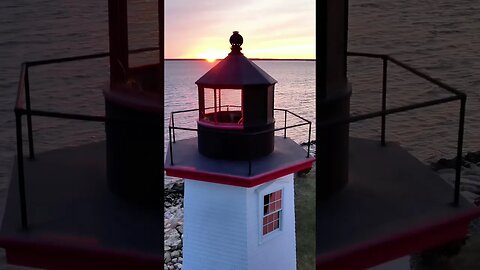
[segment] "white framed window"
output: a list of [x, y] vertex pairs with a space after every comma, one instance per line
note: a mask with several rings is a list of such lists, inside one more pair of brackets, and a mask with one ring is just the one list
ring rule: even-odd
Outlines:
[[274, 232], [279, 231], [281, 227], [282, 217], [282, 205], [283, 191], [284, 190], [280, 189], [273, 192], [267, 194], [263, 194], [262, 207], [261, 211], [262, 213], [261, 228], [261, 232], [262, 237], [266, 237]]

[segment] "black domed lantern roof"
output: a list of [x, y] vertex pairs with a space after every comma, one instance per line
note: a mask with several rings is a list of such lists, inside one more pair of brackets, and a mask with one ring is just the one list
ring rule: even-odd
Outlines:
[[222, 60], [196, 81], [199, 97], [198, 144], [200, 153], [212, 158], [231, 159], [244, 159], [253, 158], [270, 154], [274, 148], [274, 136], [273, 132], [274, 124], [273, 104], [274, 100], [274, 85], [277, 81], [241, 53], [243, 37], [235, 30], [229, 39], [231, 46], [231, 51], [226, 58]]

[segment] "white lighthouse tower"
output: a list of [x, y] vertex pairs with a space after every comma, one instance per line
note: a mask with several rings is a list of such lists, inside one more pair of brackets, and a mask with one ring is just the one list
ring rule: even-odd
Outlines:
[[[292, 270], [296, 269], [295, 222], [294, 201], [294, 173], [311, 167], [314, 160], [304, 149], [286, 136], [275, 136], [275, 131], [287, 129], [287, 120], [281, 128], [275, 125], [274, 110], [279, 110], [286, 115], [291, 112], [284, 109], [274, 109], [274, 86], [277, 81], [270, 76], [241, 53], [242, 37], [236, 32], [230, 37], [231, 51], [227, 57], [221, 61], [197, 81], [199, 101], [197, 127], [198, 137], [175, 141], [175, 130], [185, 128], [170, 126], [170, 143], [165, 168], [167, 175], [185, 178], [184, 210], [183, 265], [186, 270], [208, 269], [225, 270], [247, 270], [273, 269]], [[293, 117], [299, 117], [307, 126], [310, 122], [292, 113]]]

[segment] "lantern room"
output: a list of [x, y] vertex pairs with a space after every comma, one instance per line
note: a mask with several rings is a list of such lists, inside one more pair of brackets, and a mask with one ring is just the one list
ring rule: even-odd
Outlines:
[[198, 129], [199, 137], [199, 152], [208, 157], [220, 159], [248, 159], [268, 155], [274, 150], [274, 134], [272, 130], [275, 124], [274, 115], [274, 86], [277, 81], [241, 53], [243, 40], [238, 31], [234, 31], [230, 39], [231, 51], [226, 58], [221, 61], [204, 75], [196, 81], [198, 87], [199, 107]]

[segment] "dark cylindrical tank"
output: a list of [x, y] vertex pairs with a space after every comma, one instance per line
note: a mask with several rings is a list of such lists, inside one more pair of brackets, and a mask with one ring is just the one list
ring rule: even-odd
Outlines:
[[274, 123], [268, 124], [254, 128], [250, 128], [239, 130], [233, 130], [221, 129], [217, 127], [212, 127], [198, 122], [198, 149], [200, 153], [210, 158], [232, 160], [244, 160], [253, 159], [270, 154], [274, 149], [274, 132], [272, 131], [274, 127]]
[[[331, 127], [325, 129], [317, 128], [317, 146], [316, 150], [317, 166], [317, 198], [327, 198], [346, 185], [349, 177], [348, 171], [349, 149], [349, 124], [344, 124]], [[351, 87], [348, 83], [344, 89], [338, 89], [335, 96], [317, 103], [317, 123], [328, 122], [349, 118], [350, 108]]]
[[164, 157], [163, 140], [163, 116], [162, 97], [157, 93], [148, 91], [156, 88], [153, 80], [147, 79], [158, 74], [155, 67], [150, 67], [138, 73], [147, 76], [134, 81], [143, 81], [143, 85], [134, 84], [118, 85], [104, 91], [106, 115], [107, 120], [105, 126], [107, 145], [107, 176], [109, 188], [116, 194], [133, 202], [151, 205], [156, 205], [162, 203], [163, 179], [162, 161]]

